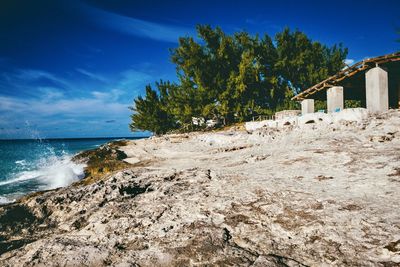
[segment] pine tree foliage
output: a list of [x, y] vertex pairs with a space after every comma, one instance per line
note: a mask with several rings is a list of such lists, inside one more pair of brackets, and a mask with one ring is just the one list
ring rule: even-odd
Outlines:
[[165, 83], [161, 81], [161, 82], [156, 84], [159, 93], [155, 90], [152, 89], [150, 85], [146, 86], [146, 94], [144, 98], [140, 96], [134, 100], [134, 106], [130, 109], [134, 112], [131, 116], [132, 121], [129, 128], [133, 131], [137, 131], [144, 130], [150, 131], [156, 134], [162, 134], [176, 127], [175, 118], [171, 114], [171, 113], [168, 109], [168, 91], [172, 86], [169, 82]]

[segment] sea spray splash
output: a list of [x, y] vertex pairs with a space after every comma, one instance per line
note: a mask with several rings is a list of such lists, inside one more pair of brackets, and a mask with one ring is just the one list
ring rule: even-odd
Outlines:
[[[83, 176], [84, 165], [75, 163], [71, 159], [72, 155], [77, 152], [86, 149], [92, 148], [93, 146], [87, 146], [82, 142], [75, 148], [77, 141], [53, 140], [55, 141], [31, 140], [2, 140], [0, 143], [0, 204], [3, 204], [31, 192], [42, 190], [52, 189], [66, 186], [82, 178]], [[64, 143], [73, 142], [72, 148], [70, 148]]]
[[77, 164], [72, 161], [70, 156], [65, 155], [61, 157], [53, 157], [47, 158], [45, 162], [36, 172], [38, 181], [42, 183], [44, 189], [52, 189], [66, 186], [82, 178], [83, 178], [85, 164]]
[[70, 159], [75, 154], [84, 150], [97, 148], [98, 146], [116, 139], [110, 138], [94, 138], [92, 139], [79, 139], [27, 140], [0, 140], [0, 204], [12, 200], [16, 199], [31, 192], [65, 186], [81, 178], [83, 174], [84, 165], [75, 163]]
[[10, 203], [15, 201], [14, 199], [10, 199], [5, 197], [0, 196], [0, 205], [2, 205]]
[[36, 164], [32, 164], [34, 168], [17, 173], [13, 178], [0, 182], [0, 186], [10, 185], [19, 186], [26, 186], [35, 187], [39, 190], [52, 189], [69, 185], [73, 182], [78, 180], [83, 177], [83, 172], [85, 165], [81, 164], [77, 164], [72, 161], [70, 156], [65, 155], [63, 156], [53, 156], [40, 159]]

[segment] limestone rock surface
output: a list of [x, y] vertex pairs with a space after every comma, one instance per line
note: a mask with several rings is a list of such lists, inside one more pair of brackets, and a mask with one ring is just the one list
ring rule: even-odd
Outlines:
[[299, 128], [289, 125], [280, 129], [261, 128], [251, 133], [243, 131], [231, 131], [170, 135], [129, 142], [118, 148], [127, 167], [122, 170], [110, 173], [101, 179], [29, 196], [16, 203], [0, 207], [0, 266], [400, 266], [400, 111], [392, 110], [384, 114], [369, 117], [359, 122], [338, 122], [330, 124], [311, 123]]

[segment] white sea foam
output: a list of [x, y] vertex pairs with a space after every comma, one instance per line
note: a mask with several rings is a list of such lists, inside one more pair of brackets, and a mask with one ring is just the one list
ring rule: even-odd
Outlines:
[[0, 205], [1, 205], [13, 202], [13, 200], [11, 200], [5, 197], [0, 196]]
[[15, 164], [24, 166], [25, 164], [26, 166], [26, 160], [18, 160], [14, 162], [16, 163]]
[[40, 185], [40, 189], [52, 189], [69, 185], [73, 182], [78, 180], [83, 177], [83, 173], [85, 165], [83, 164], [77, 164], [72, 161], [70, 156], [65, 155], [60, 157], [54, 156], [47, 157], [40, 160], [37, 164], [37, 169], [27, 171], [23, 171], [15, 175], [14, 178], [4, 181], [0, 182], [0, 186], [10, 184], [17, 183], [21, 183], [34, 180]]

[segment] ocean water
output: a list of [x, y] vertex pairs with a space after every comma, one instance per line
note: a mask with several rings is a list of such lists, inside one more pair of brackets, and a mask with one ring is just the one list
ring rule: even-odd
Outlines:
[[[20, 140], [0, 140], [0, 204], [11, 202], [20, 197], [29, 193], [66, 186], [82, 178], [85, 165], [75, 163], [71, 161], [72, 156], [81, 151], [95, 148], [103, 144], [117, 139], [107, 138], [89, 138], [87, 139]], [[139, 139], [137, 138], [128, 138], [131, 139]]]

